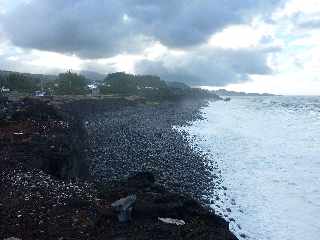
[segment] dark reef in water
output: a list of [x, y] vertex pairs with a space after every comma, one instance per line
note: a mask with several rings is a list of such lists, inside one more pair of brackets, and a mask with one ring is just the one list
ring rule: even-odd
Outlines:
[[[183, 125], [200, 117], [199, 108], [204, 105], [204, 101], [165, 103], [157, 104], [122, 98], [90, 99], [72, 99], [56, 98], [46, 99], [28, 98], [13, 102], [1, 98], [0, 109], [0, 157], [0, 239], [13, 237], [24, 239], [171, 239], [237, 239], [229, 230], [228, 223], [201, 204], [201, 196], [207, 189], [207, 185], [213, 181], [200, 154], [191, 149], [184, 134], [172, 129], [172, 125]], [[113, 202], [133, 194], [137, 197], [132, 207], [131, 221], [127, 223], [119, 223], [117, 213], [111, 206]], [[172, 223], [164, 223], [169, 220], [183, 222], [182, 226]]]

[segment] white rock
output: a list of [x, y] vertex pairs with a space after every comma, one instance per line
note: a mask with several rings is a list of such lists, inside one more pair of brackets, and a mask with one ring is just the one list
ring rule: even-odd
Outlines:
[[162, 218], [158, 217], [158, 220], [162, 221], [164, 223], [170, 224], [174, 224], [179, 226], [181, 225], [185, 225], [185, 221], [177, 219], [167, 218]]

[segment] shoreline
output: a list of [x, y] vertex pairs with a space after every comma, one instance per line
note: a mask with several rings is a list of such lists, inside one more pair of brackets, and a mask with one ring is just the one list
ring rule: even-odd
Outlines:
[[[237, 239], [229, 230], [227, 222], [199, 203], [210, 179], [205, 165], [201, 165], [201, 155], [188, 146], [186, 136], [172, 129], [173, 125], [183, 125], [201, 117], [199, 109], [206, 102], [198, 100], [190, 103], [165, 103], [154, 105], [128, 100], [89, 100], [84, 99], [60, 104], [58, 111], [55, 103], [52, 110], [50, 101], [41, 106], [49, 108], [50, 116], [40, 120], [29, 115], [28, 121], [22, 117], [9, 128], [6, 137], [18, 130], [23, 132], [24, 139], [13, 140], [2, 151], [2, 160], [0, 206], [0, 236], [5, 238], [16, 237], [24, 239], [58, 239], [98, 239], [105, 236], [116, 240], [120, 235], [130, 240], [139, 235], [142, 239], [210, 239]], [[126, 227], [119, 225], [113, 211], [110, 210], [110, 203], [131, 193], [136, 193], [138, 197], [132, 222]], [[45, 155], [38, 156], [39, 152], [28, 153], [29, 162], [22, 156], [14, 155], [10, 156], [10, 151], [15, 152], [17, 144], [23, 149], [34, 147], [35, 130], [39, 130], [39, 135], [44, 139], [40, 152]], [[161, 213], [166, 217], [184, 218], [187, 226], [179, 227], [160, 223], [157, 219]], [[148, 182], [145, 177], [136, 182], [133, 177], [142, 172], [147, 172], [155, 178], [155, 182]], [[58, 149], [62, 152], [48, 162], [47, 157]], [[19, 125], [21, 121], [30, 123], [31, 127], [26, 125], [24, 130]], [[46, 125], [46, 134], [40, 131]], [[22, 107], [38, 103], [29, 102]], [[106, 231], [106, 224], [113, 226]], [[89, 170], [81, 169], [87, 164]], [[61, 163], [52, 167], [57, 160]], [[68, 175], [75, 180], [68, 180]], [[39, 159], [34, 163], [35, 156]], [[197, 237], [194, 233], [201, 234]], [[170, 237], [166, 231], [170, 231]], [[69, 145], [73, 146], [70, 150]]]
[[210, 170], [205, 164], [201, 153], [190, 147], [188, 142], [187, 133], [175, 130], [172, 126], [181, 126], [189, 124], [193, 121], [203, 118], [199, 110], [202, 106], [206, 105], [206, 101], [184, 102], [174, 103], [163, 103], [157, 106], [140, 105], [123, 107], [121, 110], [110, 110], [106, 112], [85, 117], [86, 129], [88, 133], [89, 145], [93, 151], [89, 152], [89, 158], [91, 162], [90, 175], [103, 182], [110, 180], [117, 180], [118, 176], [128, 176], [138, 172], [142, 172], [146, 171], [151, 172], [155, 175], [158, 182], [173, 191], [187, 193], [200, 200], [202, 196], [213, 181], [211, 177]]

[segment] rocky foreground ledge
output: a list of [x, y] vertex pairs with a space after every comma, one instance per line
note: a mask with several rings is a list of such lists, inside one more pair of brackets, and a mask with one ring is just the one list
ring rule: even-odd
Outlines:
[[[90, 146], [96, 146], [91, 141], [93, 132], [87, 132], [86, 124], [93, 114], [111, 109], [115, 112], [124, 107], [133, 107], [137, 105], [146, 104], [136, 100], [122, 99], [94, 100], [79, 99], [75, 101], [55, 100], [42, 100], [30, 98], [14, 102], [2, 101], [0, 115], [0, 239], [14, 238], [24, 239], [155, 239], [237, 239], [229, 230], [228, 222], [214, 214], [192, 197], [192, 185], [186, 184], [182, 191], [175, 191], [175, 187], [169, 183], [175, 179], [166, 182], [167, 177], [157, 172], [129, 171], [121, 172], [121, 168], [112, 169], [116, 166], [110, 165], [103, 174], [93, 171], [97, 166], [98, 157]], [[110, 178], [112, 172], [118, 176]], [[185, 189], [188, 194], [182, 194]], [[181, 177], [188, 177], [183, 173]], [[94, 156], [94, 161], [89, 160]], [[123, 164], [123, 168], [129, 167]], [[164, 165], [162, 170], [166, 170]]]

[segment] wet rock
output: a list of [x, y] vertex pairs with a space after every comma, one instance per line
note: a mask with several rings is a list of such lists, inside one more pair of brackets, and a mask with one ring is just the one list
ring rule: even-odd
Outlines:
[[247, 237], [246, 234], [242, 233], [240, 235], [241, 238], [246, 238]]
[[140, 187], [146, 187], [150, 186], [155, 183], [155, 179], [154, 175], [150, 172], [138, 172], [128, 178], [128, 182], [131, 186]]
[[[92, 115], [86, 116], [84, 120], [90, 141], [90, 150], [88, 151], [91, 163], [91, 175], [103, 182], [105, 181], [116, 180], [120, 176], [129, 175], [138, 172], [150, 172], [156, 177], [158, 182], [174, 191], [186, 192], [200, 200], [208, 187], [214, 180], [210, 172], [207, 171], [207, 167], [201, 153], [192, 147], [189, 143], [189, 137], [186, 132], [173, 130], [173, 126], [180, 125], [186, 125], [190, 121], [195, 120], [200, 118], [199, 107], [203, 105], [203, 101], [194, 101], [192, 102], [164, 103], [157, 106], [148, 106], [142, 105], [131, 107], [124, 107], [120, 110], [116, 109]], [[151, 181], [142, 182], [142, 187], [147, 186]]]
[[[14, 145], [13, 151], [9, 151], [13, 145], [7, 144], [5, 149], [0, 148], [4, 161], [0, 161], [0, 202], [5, 203], [5, 207], [0, 209], [0, 223], [11, 223], [0, 227], [0, 236], [6, 236], [13, 232], [27, 240], [36, 239], [47, 239], [50, 234], [56, 239], [63, 236], [64, 239], [115, 239], [121, 237], [125, 239], [204, 239], [231, 240], [236, 239], [229, 229], [228, 223], [200, 204], [206, 189], [212, 182], [211, 176], [206, 170], [202, 154], [190, 146], [187, 134], [173, 129], [173, 125], [183, 125], [192, 120], [199, 119], [198, 108], [204, 103], [196, 102], [184, 105], [167, 104], [156, 106], [121, 106], [116, 98], [112, 104], [84, 102], [68, 106], [62, 121], [55, 119], [53, 114], [31, 116], [24, 112], [23, 118], [28, 117], [30, 120], [20, 122], [31, 124], [32, 128], [22, 128], [20, 124], [17, 129], [23, 131], [23, 137], [31, 133], [32, 138]], [[132, 221], [124, 226], [117, 218], [110, 204], [119, 198], [136, 194], [133, 210], [131, 204], [128, 204], [128, 215], [123, 219], [130, 219], [131, 212]], [[82, 166], [82, 147], [87, 150], [90, 173], [95, 183], [71, 178], [78, 175], [76, 168]], [[179, 227], [159, 222], [158, 217], [185, 221], [185, 226]], [[104, 185], [105, 191], [102, 195], [97, 185]], [[29, 163], [39, 163], [38, 167]], [[60, 172], [53, 177], [52, 172]], [[60, 176], [70, 176], [68, 180]], [[21, 110], [27, 105], [19, 106]], [[81, 125], [87, 125], [84, 130]], [[181, 192], [188, 193], [184, 196]], [[16, 217], [22, 215], [21, 219]], [[132, 175], [127, 179], [123, 178]]]
[[131, 220], [131, 216], [132, 210], [137, 198], [136, 195], [131, 195], [127, 197], [120, 199], [115, 202], [112, 203], [111, 206], [117, 213], [119, 222], [124, 223], [128, 222]]

